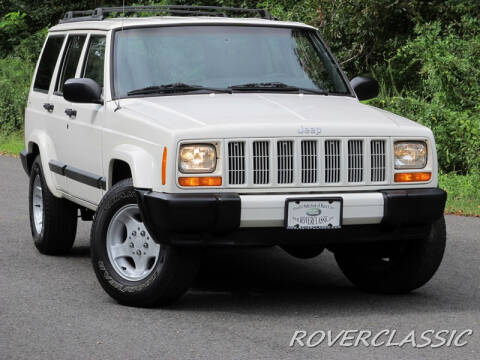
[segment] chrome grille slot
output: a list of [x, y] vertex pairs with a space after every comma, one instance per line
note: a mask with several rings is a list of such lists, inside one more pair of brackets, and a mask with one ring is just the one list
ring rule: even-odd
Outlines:
[[385, 144], [385, 140], [372, 140], [371, 143], [371, 182], [384, 182], [386, 179], [386, 161]]
[[269, 141], [253, 141], [253, 183], [257, 185], [262, 184], [268, 184], [270, 181], [269, 177], [270, 169]]
[[317, 144], [317, 140], [305, 140], [301, 142], [301, 183], [308, 184], [317, 183], [318, 161]]
[[341, 144], [340, 140], [326, 140], [325, 143], [325, 183], [336, 183], [340, 182], [341, 176]]
[[277, 168], [278, 184], [288, 184], [293, 183], [294, 175], [294, 160], [293, 141], [277, 141]]
[[348, 182], [353, 183], [358, 183], [363, 181], [363, 140], [348, 140]]
[[229, 184], [236, 185], [240, 185], [245, 184], [246, 177], [245, 170], [245, 142], [232, 142], [228, 143], [228, 180]]

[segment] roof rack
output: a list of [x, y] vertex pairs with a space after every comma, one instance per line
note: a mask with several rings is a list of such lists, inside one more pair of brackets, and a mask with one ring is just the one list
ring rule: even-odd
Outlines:
[[209, 16], [228, 17], [227, 13], [250, 14], [258, 16], [264, 19], [272, 20], [276, 20], [267, 9], [253, 9], [228, 7], [206, 6], [171, 5], [164, 5], [162, 6], [137, 6], [115, 7], [109, 7], [97, 8], [93, 10], [70, 11], [65, 13], [64, 18], [58, 23], [65, 23], [85, 21], [102, 21], [109, 15], [115, 13], [128, 15], [137, 13], [148, 12], [166, 13], [171, 15], [194, 16]]

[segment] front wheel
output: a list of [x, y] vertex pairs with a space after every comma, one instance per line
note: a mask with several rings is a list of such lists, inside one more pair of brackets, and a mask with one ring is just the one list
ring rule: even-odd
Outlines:
[[358, 245], [352, 248], [339, 250], [335, 252], [336, 261], [344, 274], [353, 284], [362, 289], [373, 292], [396, 294], [410, 292], [426, 284], [433, 276], [439, 267], [443, 257], [446, 243], [446, 229], [445, 220], [443, 216], [432, 224], [429, 234], [423, 238], [401, 242], [382, 244], [372, 244]]
[[120, 182], [107, 192], [97, 210], [92, 227], [91, 240], [91, 249], [93, 266], [97, 277], [101, 285], [108, 294], [120, 303], [132, 306], [146, 307], [158, 305], [165, 305], [173, 302], [179, 298], [187, 291], [197, 272], [200, 258], [197, 249], [178, 248], [168, 245], [161, 245], [155, 242], [143, 223], [131, 179]]

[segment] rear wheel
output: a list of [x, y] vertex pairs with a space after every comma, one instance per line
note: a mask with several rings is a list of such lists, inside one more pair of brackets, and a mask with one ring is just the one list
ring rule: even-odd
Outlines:
[[92, 226], [91, 243], [91, 249], [93, 266], [100, 284], [109, 295], [119, 302], [126, 305], [144, 307], [170, 304], [179, 298], [187, 291], [197, 272], [200, 260], [198, 249], [177, 248], [169, 245], [161, 245], [155, 242], [143, 223], [131, 179], [127, 179], [120, 182], [107, 192], [99, 206]]
[[446, 243], [446, 229], [444, 216], [432, 224], [429, 234], [421, 239], [383, 244], [368, 244], [335, 251], [335, 257], [339, 266], [347, 278], [358, 287], [368, 291], [384, 293], [406, 293], [414, 290], [426, 284], [433, 276], [439, 267], [443, 257]]
[[45, 180], [41, 163], [40, 156], [37, 156], [32, 166], [30, 177], [29, 192], [30, 225], [33, 239], [36, 247], [41, 253], [51, 255], [67, 253], [73, 245], [76, 234], [78, 209], [75, 205], [67, 200], [55, 197], [49, 190]]

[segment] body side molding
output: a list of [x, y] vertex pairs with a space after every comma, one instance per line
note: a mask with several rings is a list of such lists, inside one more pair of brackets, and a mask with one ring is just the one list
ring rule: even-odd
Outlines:
[[58, 174], [66, 177], [75, 181], [94, 187], [104, 190], [106, 189], [106, 180], [104, 177], [79, 169], [73, 167], [62, 163], [52, 159], [49, 163], [49, 167], [51, 171]]

